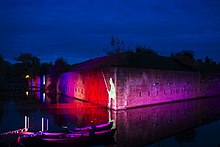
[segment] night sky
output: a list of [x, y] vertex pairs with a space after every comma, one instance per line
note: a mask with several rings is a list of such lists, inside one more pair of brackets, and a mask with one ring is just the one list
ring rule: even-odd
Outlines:
[[29, 53], [40, 58], [42, 62], [55, 61], [59, 56], [67, 59], [69, 63], [74, 63], [104, 55], [103, 47], [110, 49], [110, 42], [112, 35], [124, 41], [126, 46], [134, 48], [135, 44], [144, 44], [150, 47], [161, 55], [169, 56], [171, 52], [178, 52], [185, 49], [194, 50], [196, 57], [204, 59], [206, 55], [218, 63], [220, 62], [220, 0], [114, 0], [49, 0], [0, 0], [0, 53], [6, 60], [11, 61], [21, 53]]

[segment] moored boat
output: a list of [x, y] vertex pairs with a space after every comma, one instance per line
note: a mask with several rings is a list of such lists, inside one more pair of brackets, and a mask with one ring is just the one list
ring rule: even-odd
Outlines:
[[43, 141], [52, 142], [61, 143], [78, 142], [90, 141], [95, 140], [108, 138], [113, 136], [116, 130], [117, 129], [109, 129], [111, 130], [106, 130], [91, 132], [89, 131], [88, 133], [87, 131], [74, 133], [64, 134], [59, 135], [53, 134], [43, 134], [39, 136], [36, 137], [38, 137]]
[[20, 138], [18, 143], [29, 146], [30, 145], [34, 144], [51, 143], [59, 144], [78, 143], [93, 143], [105, 140], [112, 139], [113, 135], [114, 136], [116, 129], [111, 129], [107, 130], [95, 131], [88, 130], [90, 131], [82, 131], [71, 133], [59, 133], [39, 132], [32, 134], [20, 136]]
[[92, 130], [92, 129], [96, 131], [108, 130], [112, 128], [113, 124], [113, 122], [108, 122], [108, 123], [96, 125], [86, 126], [87, 127], [75, 128], [68, 131], [72, 132], [76, 132], [83, 131]]

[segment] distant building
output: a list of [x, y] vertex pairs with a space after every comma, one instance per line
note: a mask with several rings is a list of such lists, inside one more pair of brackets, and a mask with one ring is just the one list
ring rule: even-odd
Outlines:
[[202, 70], [201, 66], [196, 68], [191, 66], [185, 65], [171, 58], [155, 55], [127, 52], [93, 59], [83, 62], [70, 71], [62, 74], [61, 75], [58, 81], [57, 88], [57, 92], [65, 95], [79, 99], [84, 101], [88, 101], [95, 104], [117, 110], [155, 104], [164, 103], [201, 97], [212, 96], [220, 94], [220, 72], [206, 72], [209, 70]]
[[28, 74], [26, 77], [27, 80], [28, 78], [28, 86], [29, 90], [34, 91], [39, 91], [44, 89], [45, 87], [49, 85], [49, 83], [50, 83], [48, 79], [49, 79], [46, 75], [42, 75], [31, 77], [30, 78]]

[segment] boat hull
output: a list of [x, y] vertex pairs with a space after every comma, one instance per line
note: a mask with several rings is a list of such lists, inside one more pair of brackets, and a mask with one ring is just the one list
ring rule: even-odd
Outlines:
[[21, 136], [21, 143], [25, 145], [26, 146], [33, 146], [33, 144], [36, 145], [40, 146], [40, 144], [75, 144], [73, 145], [80, 144], [85, 144], [103, 143], [107, 143], [110, 141], [112, 144], [114, 141], [113, 136], [114, 136], [116, 129], [109, 129], [111, 130], [107, 130], [101, 131], [93, 132], [93, 134], [89, 132], [85, 132], [69, 133], [45, 133], [29, 136], [31, 137], [22, 138]]
[[105, 124], [104, 124], [89, 126], [88, 126], [80, 128], [75, 128], [69, 131], [72, 132], [76, 132], [83, 131], [92, 130], [92, 129], [96, 131], [108, 130], [112, 128], [113, 126], [113, 122], [109, 122]]

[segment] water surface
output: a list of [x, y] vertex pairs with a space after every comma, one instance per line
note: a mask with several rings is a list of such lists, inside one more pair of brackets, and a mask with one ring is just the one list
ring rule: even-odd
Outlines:
[[21, 128], [24, 128], [24, 117], [28, 115], [30, 122], [30, 131], [38, 131], [42, 130], [42, 118], [48, 121], [48, 131], [57, 131], [90, 125], [93, 123], [98, 124], [105, 123], [111, 120], [113, 120], [117, 129], [114, 139], [114, 143], [100, 144], [104, 146], [183, 146], [219, 146], [220, 144], [219, 139], [220, 133], [220, 97], [216, 97], [173, 103], [126, 110], [118, 111], [110, 111], [104, 108], [95, 105], [59, 95], [51, 95], [40, 92], [31, 92], [27, 93], [0, 93], [0, 133], [1, 133]]

